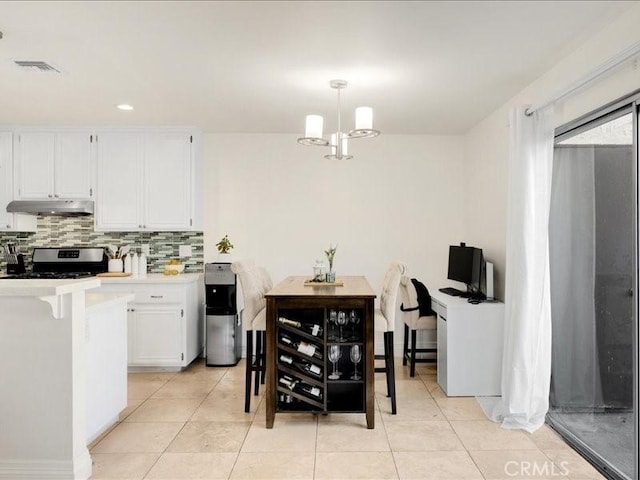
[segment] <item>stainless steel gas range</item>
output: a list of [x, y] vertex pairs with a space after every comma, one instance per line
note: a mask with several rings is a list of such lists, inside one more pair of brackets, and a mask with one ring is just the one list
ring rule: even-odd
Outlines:
[[90, 277], [107, 270], [108, 258], [103, 248], [93, 247], [67, 247], [45, 248], [37, 247], [33, 249], [32, 268], [31, 272], [12, 274], [0, 277], [4, 279], [72, 279]]

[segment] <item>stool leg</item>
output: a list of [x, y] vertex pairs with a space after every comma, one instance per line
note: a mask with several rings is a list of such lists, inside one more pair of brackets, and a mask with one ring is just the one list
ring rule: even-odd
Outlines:
[[253, 357], [253, 331], [249, 330], [246, 333], [246, 361], [245, 384], [245, 412], [248, 413], [250, 412], [251, 384], [251, 380]]
[[262, 358], [261, 367], [262, 365], [261, 374], [261, 381], [260, 383], [264, 385], [265, 384], [266, 374], [266, 331], [262, 331], [261, 333], [263, 338], [263, 341], [262, 346], [263, 344], [262, 353]]
[[390, 393], [392, 408], [392, 414], [396, 415], [397, 411], [396, 399], [395, 384], [395, 376], [394, 353], [394, 332], [387, 332], [389, 340], [388, 341], [388, 349], [389, 365], [387, 374], [389, 379]]
[[405, 323], [404, 328], [403, 351], [403, 366], [407, 365], [408, 346], [409, 328]]
[[389, 332], [384, 332], [384, 362], [385, 364], [384, 369], [386, 378], [387, 390], [387, 397], [391, 397], [391, 388], [389, 370], [389, 363], [390, 359], [389, 354]]
[[411, 330], [411, 348], [410, 371], [410, 377], [414, 377], [415, 376], [416, 354], [416, 330]]
[[263, 346], [262, 341], [262, 331], [256, 331], [256, 350], [255, 363], [253, 368], [255, 372], [254, 395], [258, 396], [259, 394], [260, 378], [261, 372], [260, 368], [262, 364], [263, 359], [262, 350]]

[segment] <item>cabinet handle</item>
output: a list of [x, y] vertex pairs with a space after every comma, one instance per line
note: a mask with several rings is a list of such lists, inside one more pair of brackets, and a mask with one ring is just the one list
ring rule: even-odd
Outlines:
[[52, 198], [53, 196], [50, 194], [48, 194], [48, 198]]
[[139, 228], [143, 228], [144, 227], [140, 224], [139, 223]]
[[59, 195], [57, 194], [54, 195], [55, 198], [59, 198]]
[[150, 298], [160, 299], [163, 298], [163, 295], [151, 295]]

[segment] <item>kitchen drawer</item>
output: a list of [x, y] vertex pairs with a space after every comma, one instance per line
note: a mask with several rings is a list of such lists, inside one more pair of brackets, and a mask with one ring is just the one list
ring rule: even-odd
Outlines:
[[135, 289], [135, 303], [149, 303], [153, 304], [162, 303], [185, 303], [185, 294], [184, 289], [180, 288], [162, 287], [156, 287], [152, 288], [146, 287], [145, 288]]
[[109, 284], [100, 286], [100, 292], [110, 293], [114, 292], [121, 293], [131, 293], [135, 295], [134, 303], [156, 304], [167, 303], [182, 303], [186, 302], [185, 289], [183, 285], [172, 286], [140, 284], [121, 283], [119, 284]]

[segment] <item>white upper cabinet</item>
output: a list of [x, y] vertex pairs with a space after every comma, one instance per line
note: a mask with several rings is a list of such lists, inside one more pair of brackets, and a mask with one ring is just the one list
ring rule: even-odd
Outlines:
[[154, 133], [145, 135], [144, 176], [144, 225], [146, 229], [167, 230], [177, 230], [188, 229], [192, 226], [191, 213], [191, 184], [192, 172], [191, 149], [191, 136], [183, 133]]
[[15, 136], [15, 170], [16, 198], [24, 200], [63, 199], [88, 199], [92, 198], [91, 161], [92, 133], [87, 130], [59, 131], [29, 131], [18, 131]]
[[10, 132], [0, 132], [0, 231], [36, 231], [36, 217], [32, 215], [8, 213], [6, 210], [8, 203], [13, 200], [13, 134]]
[[91, 152], [93, 135], [82, 132], [67, 132], [56, 134], [55, 151], [54, 186], [54, 196], [71, 199], [80, 198], [89, 198], [93, 197], [91, 171]]
[[126, 132], [106, 132], [98, 134], [97, 143], [97, 198], [95, 208], [95, 224], [97, 230], [133, 231], [138, 230], [142, 223], [141, 207], [142, 193], [140, 186], [142, 176], [143, 140], [139, 134]]
[[193, 146], [194, 133], [184, 130], [163, 130], [157, 131], [120, 131], [98, 132], [97, 143], [97, 196], [95, 226], [96, 230], [127, 231], [181, 231], [194, 230], [197, 226], [194, 218], [195, 188], [196, 176], [194, 170], [195, 158]]

